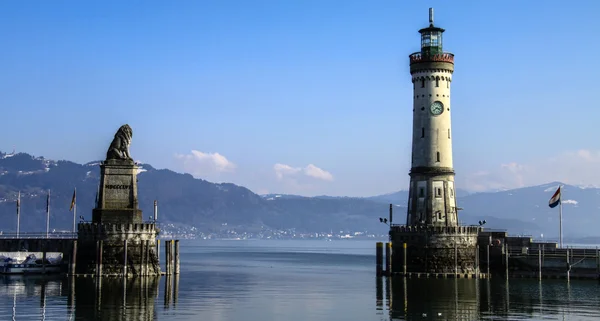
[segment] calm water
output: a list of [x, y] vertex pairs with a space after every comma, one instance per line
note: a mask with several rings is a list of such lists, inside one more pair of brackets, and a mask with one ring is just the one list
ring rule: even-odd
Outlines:
[[[0, 320], [262, 320], [479, 320], [598, 320], [600, 316], [600, 284], [595, 281], [546, 280], [542, 283], [535, 280], [514, 279], [507, 283], [504, 279], [488, 280], [405, 280], [397, 278], [392, 281], [375, 279], [374, 241], [181, 241], [181, 277], [123, 281], [104, 278], [99, 292], [93, 279], [77, 279], [73, 282], [66, 278], [0, 277]], [[171, 291], [165, 291], [165, 283], [171, 284]]]

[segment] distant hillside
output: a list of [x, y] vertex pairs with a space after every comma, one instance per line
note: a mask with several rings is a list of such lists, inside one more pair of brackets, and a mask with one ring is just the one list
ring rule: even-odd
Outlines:
[[[159, 200], [159, 218], [161, 222], [193, 227], [201, 231], [215, 231], [225, 226], [249, 230], [259, 229], [263, 226], [274, 228], [294, 228], [300, 231], [313, 232], [324, 232], [334, 230], [376, 231], [384, 234], [387, 228], [377, 221], [379, 217], [387, 217], [389, 204], [394, 204], [394, 223], [402, 223], [406, 218], [407, 191], [403, 191], [372, 197], [332, 197], [328, 196], [308, 197], [293, 195], [272, 194], [260, 196], [244, 187], [229, 183], [217, 184], [168, 170], [158, 170], [147, 164], [141, 164], [138, 180], [140, 206], [146, 218], [152, 215], [153, 199]], [[78, 187], [78, 214], [90, 218], [99, 179], [99, 161], [79, 164], [68, 161], [54, 161], [22, 153], [13, 155], [0, 153], [0, 214], [3, 218], [0, 230], [13, 231], [16, 225], [15, 202], [18, 190], [22, 192], [22, 215], [21, 226], [24, 231], [43, 231], [45, 227], [45, 197], [47, 189], [51, 189], [51, 228], [71, 229], [72, 215], [68, 210], [73, 188]], [[507, 229], [513, 234], [529, 234], [539, 237], [542, 233], [547, 237], [558, 237], [558, 208], [550, 209], [546, 204], [559, 183], [555, 182], [543, 185], [491, 193], [469, 193], [463, 190], [457, 190], [459, 206], [463, 208], [459, 217], [464, 224], [473, 224], [485, 218], [488, 227]], [[600, 236], [594, 225], [600, 209], [600, 189], [566, 185], [563, 192], [564, 204], [563, 226], [565, 237], [587, 237]]]
[[[398, 204], [400, 205], [407, 206], [408, 196], [408, 190], [404, 190], [400, 191], [387, 194], [379, 195], [375, 196], [367, 197], [367, 199], [372, 200], [378, 202]], [[472, 194], [464, 189], [456, 188], [456, 195], [458, 198], [466, 196]]]
[[[334, 230], [369, 230], [384, 234], [387, 229], [376, 219], [387, 212], [386, 205], [362, 199], [350, 199], [341, 201], [291, 196], [272, 199], [262, 197], [241, 186], [229, 183], [217, 184], [168, 170], [158, 170], [147, 164], [142, 164], [138, 178], [138, 194], [140, 207], [146, 217], [152, 216], [153, 200], [159, 200], [159, 221], [195, 227], [202, 231], [209, 232], [227, 227], [248, 230], [256, 230], [264, 226], [279, 229], [295, 228], [299, 231], [314, 232], [324, 232]], [[13, 231], [16, 225], [16, 204], [17, 192], [22, 191], [21, 227], [23, 231], [45, 231], [45, 194], [51, 188], [51, 228], [70, 229], [72, 225], [72, 214], [68, 210], [74, 187], [77, 187], [78, 204], [78, 214], [90, 219], [99, 180], [99, 161], [81, 164], [66, 161], [54, 161], [22, 153], [18, 154], [0, 154], [0, 214], [4, 219], [0, 230]]]

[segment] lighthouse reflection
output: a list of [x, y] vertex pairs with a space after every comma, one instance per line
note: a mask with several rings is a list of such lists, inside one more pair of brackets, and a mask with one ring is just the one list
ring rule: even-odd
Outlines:
[[600, 286], [597, 282], [554, 280], [543, 280], [521, 279], [508, 281], [504, 279], [409, 279], [399, 277], [395, 278], [378, 278], [376, 301], [378, 310], [388, 309], [390, 320], [474, 320], [490, 318], [498, 318], [504, 320], [558, 316], [567, 315], [574, 311], [579, 314], [585, 313], [597, 319], [597, 305], [600, 301]]
[[444, 320], [474, 320], [479, 318], [479, 281], [466, 279], [417, 279], [391, 278], [391, 281], [385, 282], [391, 320], [425, 320], [429, 319]]

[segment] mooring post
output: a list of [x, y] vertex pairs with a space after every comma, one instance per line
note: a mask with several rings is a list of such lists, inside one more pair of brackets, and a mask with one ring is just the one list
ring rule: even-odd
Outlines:
[[156, 247], [157, 262], [160, 262], [160, 239], [156, 239], [155, 245]]
[[171, 263], [172, 265], [171, 256], [171, 241], [169, 240], [165, 240], [165, 266], [166, 274], [169, 275], [171, 274]]
[[165, 274], [168, 275], [169, 273], [169, 268], [168, 251], [168, 240], [166, 240], [164, 241], [165, 249], [164, 253], [165, 263]]
[[403, 273], [406, 278], [407, 275], [407, 243], [403, 243]]
[[99, 247], [98, 248], [98, 264], [97, 275], [99, 278], [102, 277], [102, 268], [103, 250], [103, 240], [99, 240], [98, 243]]
[[383, 306], [384, 297], [383, 296], [383, 282], [382, 278], [378, 277], [376, 279], [376, 305], [377, 309], [381, 309]]
[[74, 240], [72, 244], [72, 248], [70, 270], [70, 275], [75, 275], [76, 273], [76, 264], [77, 256], [76, 258], [77, 250], [77, 240]]
[[490, 255], [491, 239], [491, 235], [487, 246], [486, 247], [486, 265], [487, 273], [486, 271], [488, 278], [490, 274]]
[[[128, 242], [126, 238], [124, 241], [124, 245], [123, 264], [123, 276], [126, 277], [127, 277], [127, 273], [128, 257], [128, 252], [127, 254], [128, 248]], [[125, 280], [124, 283], [126, 282]]]
[[479, 246], [477, 243], [475, 251], [475, 266], [476, 278], [479, 279], [480, 277], [480, 273], [479, 250]]
[[541, 281], [542, 277], [542, 252], [541, 250], [542, 248], [540, 243], [538, 246], [538, 258], [539, 274], [539, 278]]
[[43, 244], [42, 249], [42, 274], [46, 274], [46, 258], [47, 254], [48, 241], [43, 241], [42, 244]]
[[506, 243], [502, 246], [504, 246], [505, 268], [505, 274], [507, 281], [509, 277], [509, 248], [507, 244]]
[[175, 240], [174, 243], [174, 274], [178, 275], [180, 272], [180, 261], [179, 244], [179, 240]]
[[381, 242], [376, 242], [376, 276], [380, 277], [383, 273], [383, 243]]
[[386, 265], [386, 270], [385, 272], [387, 276], [391, 276], [392, 270], [392, 243], [387, 241], [385, 249]]

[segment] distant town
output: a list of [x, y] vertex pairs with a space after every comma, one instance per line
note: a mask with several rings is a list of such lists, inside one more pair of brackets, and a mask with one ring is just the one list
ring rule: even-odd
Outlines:
[[387, 239], [389, 234], [380, 232], [376, 233], [367, 231], [356, 231], [346, 230], [315, 233], [307, 233], [299, 232], [294, 229], [277, 230], [266, 227], [257, 232], [250, 232], [235, 228], [227, 228], [226, 225], [220, 231], [210, 232], [203, 232], [194, 227], [179, 227], [172, 224], [165, 224], [160, 226], [161, 230], [158, 238], [171, 239], [201, 239], [208, 240], [225, 239], [244, 240], [257, 239], [266, 240], [270, 239], [275, 240], [305, 239], [316, 240], [340, 240], [373, 239]]

